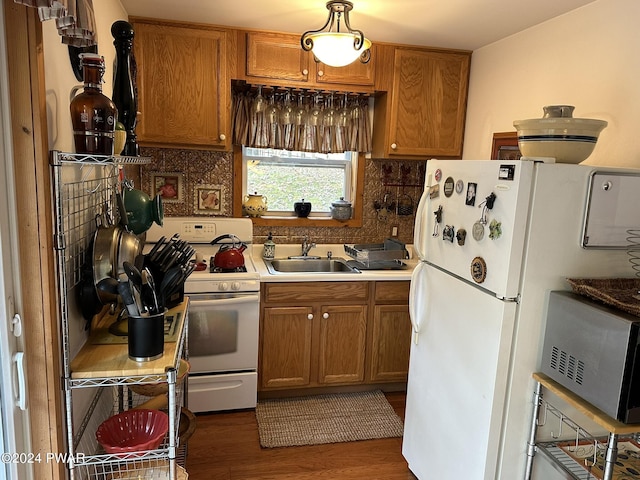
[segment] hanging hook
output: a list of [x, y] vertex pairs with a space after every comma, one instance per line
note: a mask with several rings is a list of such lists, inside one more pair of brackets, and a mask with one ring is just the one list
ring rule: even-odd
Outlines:
[[540, 427], [544, 426], [546, 424], [547, 418], [547, 411], [548, 413], [547, 406], [548, 404], [545, 402], [541, 403], [544, 407], [542, 420], [541, 421], [539, 417], [537, 421], [537, 426]]
[[591, 468], [597, 465], [597, 448], [598, 444], [597, 440], [594, 440], [594, 450], [593, 459], [591, 463], [590, 464], [588, 458], [589, 457], [585, 458], [584, 463], [586, 467], [590, 469]]
[[580, 433], [580, 429], [579, 426], [576, 430], [576, 433], [575, 444], [573, 448], [573, 449], [569, 446], [567, 446], [567, 450], [571, 452], [576, 452], [579, 446], [579, 439]]
[[[81, 182], [84, 186], [87, 182], [90, 175], [94, 170], [94, 166], [90, 164], [81, 164], [80, 169], [81, 171], [86, 168], [86, 172], [82, 175]], [[100, 188], [103, 182], [98, 182], [94, 189], [85, 188], [86, 194], [93, 194], [97, 192]]]
[[555, 439], [559, 439], [562, 434], [562, 429], [564, 418], [564, 414], [561, 413], [559, 419], [560, 420], [559, 425], [559, 430], [557, 435], [554, 435], [553, 431], [551, 431], [551, 437]]

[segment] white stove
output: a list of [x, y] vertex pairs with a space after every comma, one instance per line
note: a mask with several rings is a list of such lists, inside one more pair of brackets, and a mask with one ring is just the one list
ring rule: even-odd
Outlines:
[[[155, 243], [162, 237], [169, 238], [176, 233], [180, 235], [180, 239], [187, 241], [196, 251], [194, 258], [204, 267], [198, 267], [191, 274], [185, 284], [185, 294], [192, 293], [207, 293], [252, 292], [259, 291], [259, 277], [251, 256], [251, 246], [253, 238], [253, 224], [249, 218], [219, 218], [165, 217], [162, 228], [155, 224], [147, 231], [146, 243]], [[223, 234], [233, 234], [249, 247], [243, 252], [246, 271], [213, 271], [213, 258], [220, 248], [220, 245], [210, 245], [212, 240]]]
[[[155, 225], [147, 231], [146, 240], [149, 248], [163, 237], [167, 239], [178, 233], [180, 240], [187, 241], [196, 251], [193, 259], [197, 265], [184, 284], [185, 295], [189, 297], [188, 348], [189, 361], [191, 365], [188, 386], [189, 410], [196, 412], [215, 411], [254, 408], [257, 400], [257, 380], [260, 278], [251, 257], [253, 234], [253, 225], [250, 219], [207, 217], [203, 218], [183, 217], [165, 217], [162, 227]], [[245, 268], [240, 271], [219, 271], [212, 268], [214, 256], [221, 247], [209, 243], [217, 237], [228, 234], [236, 235], [247, 247], [243, 253]]]

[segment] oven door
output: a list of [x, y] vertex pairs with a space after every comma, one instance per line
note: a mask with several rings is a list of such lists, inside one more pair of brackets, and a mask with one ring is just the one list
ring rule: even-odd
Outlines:
[[213, 373], [248, 371], [256, 371], [258, 360], [259, 304], [259, 291], [249, 293], [217, 294], [190, 294], [188, 340], [189, 359], [191, 366], [190, 375]]

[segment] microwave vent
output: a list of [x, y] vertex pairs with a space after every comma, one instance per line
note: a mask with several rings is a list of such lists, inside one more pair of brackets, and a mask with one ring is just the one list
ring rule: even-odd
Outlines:
[[553, 346], [551, 352], [550, 365], [549, 363], [550, 368], [556, 371], [563, 376], [571, 380], [577, 384], [582, 385], [584, 377], [584, 363], [570, 354], [562, 350], [555, 346]]

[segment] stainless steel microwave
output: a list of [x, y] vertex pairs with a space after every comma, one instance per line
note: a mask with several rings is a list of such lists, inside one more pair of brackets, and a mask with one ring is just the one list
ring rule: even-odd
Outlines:
[[624, 423], [640, 423], [640, 318], [573, 293], [562, 291], [552, 291], [549, 298], [541, 370], [545, 374], [608, 415]]

